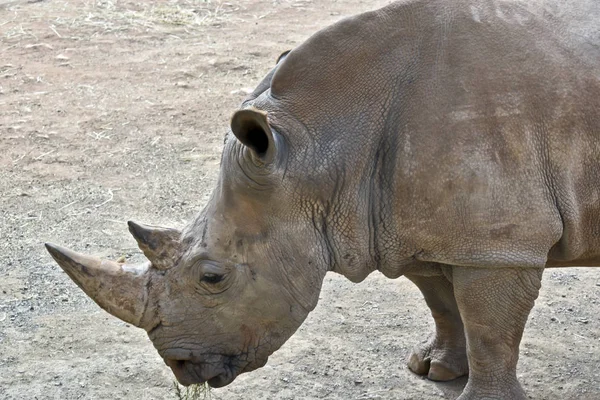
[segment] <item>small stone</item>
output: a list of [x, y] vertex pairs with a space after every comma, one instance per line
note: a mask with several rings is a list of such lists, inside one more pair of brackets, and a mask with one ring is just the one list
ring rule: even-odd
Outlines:
[[253, 89], [249, 88], [239, 88], [241, 89], [237, 89], [230, 91], [230, 94], [235, 95], [233, 94], [238, 94], [247, 95], [253, 92]]

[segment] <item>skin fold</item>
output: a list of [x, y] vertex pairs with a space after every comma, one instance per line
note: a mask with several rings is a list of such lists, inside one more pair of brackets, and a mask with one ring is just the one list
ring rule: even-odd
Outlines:
[[216, 388], [231, 383], [239, 374], [259, 368], [293, 334], [316, 304], [325, 274], [331, 270], [359, 283], [375, 270], [392, 279], [405, 275], [421, 290], [437, 327], [429, 341], [409, 355], [408, 368], [439, 382], [469, 374], [468, 383], [459, 399], [526, 399], [516, 375], [520, 340], [530, 311], [538, 295], [543, 270], [548, 267], [597, 265], [600, 261], [600, 34], [600, 3], [590, 0], [569, 3], [560, 1], [415, 0], [395, 2], [385, 8], [343, 20], [313, 35], [304, 43], [283, 56], [233, 116], [225, 142], [218, 183], [206, 207], [181, 230], [128, 223], [149, 263], [143, 266], [108, 263], [48, 243], [49, 252], [76, 283], [102, 307], [123, 320], [145, 329], [154, 345], [182, 384], [205, 382]]

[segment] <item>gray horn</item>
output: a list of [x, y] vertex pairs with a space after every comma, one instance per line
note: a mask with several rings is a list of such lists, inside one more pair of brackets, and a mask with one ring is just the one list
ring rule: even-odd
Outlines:
[[46, 243], [46, 248], [57, 263], [82, 290], [102, 308], [111, 314], [124, 321], [138, 327], [144, 328], [143, 323], [144, 312], [148, 301], [147, 282], [150, 278], [147, 272], [148, 264], [136, 266], [107, 261], [94, 257], [86, 256], [53, 244]]
[[175, 229], [139, 224], [132, 221], [128, 221], [129, 230], [137, 242], [139, 247], [154, 267], [160, 270], [165, 270], [169, 268], [173, 265], [179, 249], [180, 243], [181, 232]]

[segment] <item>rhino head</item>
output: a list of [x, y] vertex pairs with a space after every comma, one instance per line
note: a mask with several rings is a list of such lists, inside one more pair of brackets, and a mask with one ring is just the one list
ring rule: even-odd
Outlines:
[[149, 226], [129, 222], [129, 229], [149, 262], [141, 265], [128, 265], [85, 256], [52, 244], [45, 245], [53, 258], [84, 292], [106, 311], [126, 322], [146, 330], [156, 349], [182, 385], [207, 382], [215, 388], [229, 384], [240, 374], [263, 366], [270, 355], [294, 333], [317, 303], [323, 279], [328, 268], [323, 241], [319, 236], [318, 221], [310, 216], [315, 210], [305, 204], [294, 183], [295, 178], [287, 171], [288, 155], [286, 141], [271, 125], [265, 111], [251, 107], [236, 111], [224, 147], [218, 184], [205, 208], [182, 230]]

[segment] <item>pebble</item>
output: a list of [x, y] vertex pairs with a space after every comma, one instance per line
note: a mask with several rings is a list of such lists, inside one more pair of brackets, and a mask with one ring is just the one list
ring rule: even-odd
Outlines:
[[181, 81], [179, 81], [175, 83], [175, 86], [178, 87], [182, 88], [187, 89], [191, 87], [188, 83]]
[[253, 89], [251, 88], [239, 88], [241, 89], [236, 89], [231, 91], [230, 94], [240, 94], [247, 95], [253, 92]]

